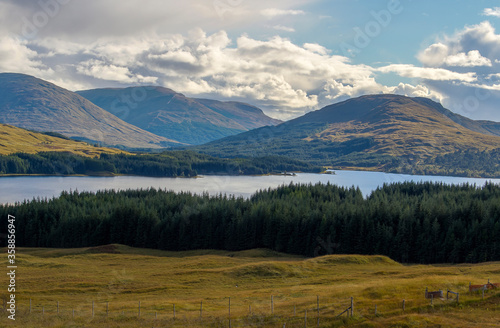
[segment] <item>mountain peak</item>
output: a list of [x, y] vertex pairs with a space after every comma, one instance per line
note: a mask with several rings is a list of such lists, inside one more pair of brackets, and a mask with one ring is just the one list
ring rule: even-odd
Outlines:
[[404, 158], [410, 160], [419, 160], [453, 152], [472, 149], [481, 150], [491, 150], [497, 148], [500, 143], [500, 136], [487, 135], [481, 131], [487, 128], [494, 132], [495, 128], [500, 130], [500, 124], [493, 122], [488, 123], [469, 120], [451, 112], [432, 100], [387, 94], [377, 94], [354, 98], [328, 106], [277, 126], [252, 131], [211, 143], [200, 150], [221, 156], [262, 156], [273, 154], [308, 160], [318, 165], [380, 169]]

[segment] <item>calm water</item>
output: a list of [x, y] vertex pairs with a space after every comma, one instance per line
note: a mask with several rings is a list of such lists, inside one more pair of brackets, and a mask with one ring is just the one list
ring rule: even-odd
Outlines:
[[260, 189], [272, 188], [292, 182], [297, 183], [330, 183], [348, 187], [353, 186], [359, 187], [365, 196], [369, 195], [372, 191], [386, 183], [410, 181], [430, 181], [443, 182], [447, 184], [462, 184], [467, 182], [472, 184], [483, 185], [488, 180], [500, 185], [500, 179], [478, 179], [451, 177], [429, 176], [418, 176], [372, 172], [348, 171], [336, 171], [337, 175], [313, 174], [297, 174], [297, 176], [207, 176], [195, 179], [177, 178], [155, 178], [131, 176], [108, 177], [0, 177], [0, 204], [13, 203], [38, 197], [45, 198], [58, 197], [63, 190], [94, 191], [108, 189], [120, 190], [146, 188], [152, 187], [176, 191], [189, 191], [195, 193], [207, 192], [213, 195], [221, 193], [247, 197]]

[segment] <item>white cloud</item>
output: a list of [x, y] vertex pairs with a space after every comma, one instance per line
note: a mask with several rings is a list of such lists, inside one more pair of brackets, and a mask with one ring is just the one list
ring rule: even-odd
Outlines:
[[446, 66], [467, 67], [492, 66], [492, 62], [489, 58], [483, 57], [478, 50], [471, 50], [468, 52], [458, 52], [458, 47], [455, 47], [455, 51], [448, 46], [442, 43], [437, 43], [430, 46], [418, 55], [419, 60], [425, 64], [434, 67]]
[[416, 86], [410, 85], [411, 84], [400, 83], [398, 86], [391, 89], [391, 93], [402, 95], [410, 97], [421, 97], [433, 99], [434, 101], [441, 102], [444, 96], [436, 92], [421, 84]]
[[[488, 20], [479, 24], [465, 27], [451, 36], [444, 36], [418, 54], [417, 58], [425, 65], [435, 69], [445, 69], [456, 74], [469, 74], [470, 77], [475, 76], [475, 81], [470, 79], [448, 80], [423, 80], [424, 84], [434, 91], [442, 95], [442, 101], [443, 105], [463, 115], [478, 119], [491, 119], [500, 120], [500, 113], [497, 105], [500, 100], [499, 78], [500, 74], [500, 36]], [[492, 15], [496, 8], [486, 12]]]
[[496, 7], [492, 8], [488, 8], [484, 9], [483, 14], [483, 15], [488, 16], [500, 17], [500, 7]]
[[0, 37], [0, 72], [12, 72], [43, 76], [51, 75], [52, 71], [50, 68], [46, 67], [38, 57], [38, 53], [29, 48], [27, 41], [22, 41], [16, 38], [8, 37]]
[[438, 81], [454, 81], [473, 82], [477, 80], [476, 74], [472, 72], [466, 73], [461, 73], [455, 72], [445, 69], [439, 68], [435, 68], [417, 67], [412, 65], [404, 64], [392, 64], [387, 66], [381, 67], [376, 70], [383, 73], [388, 73], [392, 72], [404, 77]]
[[275, 25], [274, 27], [273, 25], [273, 29], [280, 31], [291, 32], [295, 32], [295, 29], [294, 28], [281, 25]]
[[76, 68], [77, 72], [98, 79], [120, 82], [121, 83], [155, 83], [158, 79], [155, 77], [145, 77], [139, 74], [132, 74], [129, 69], [130, 68], [125, 67], [117, 66], [113, 64], [108, 64], [99, 60], [93, 59], [80, 63]]
[[464, 52], [449, 56], [445, 58], [444, 63], [449, 66], [469, 67], [484, 66], [492, 66], [491, 60], [482, 56], [478, 50], [472, 50], [467, 53]]
[[305, 12], [301, 10], [297, 10], [287, 9], [289, 10], [274, 8], [268, 8], [260, 11], [261, 15], [265, 16], [266, 18], [270, 19], [281, 16], [296, 15], [303, 15], [306, 13]]

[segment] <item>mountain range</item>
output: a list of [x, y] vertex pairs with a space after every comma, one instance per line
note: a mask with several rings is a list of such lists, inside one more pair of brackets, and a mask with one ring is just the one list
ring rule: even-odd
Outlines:
[[223, 157], [232, 156], [262, 156], [270, 153], [309, 161], [313, 163], [343, 168], [364, 168], [384, 170], [401, 160], [416, 163], [444, 154], [470, 150], [489, 151], [500, 147], [500, 123], [488, 121], [474, 121], [451, 112], [439, 104], [424, 98], [412, 98], [396, 95], [381, 94], [363, 96], [328, 106], [277, 126], [261, 128], [212, 142], [194, 149], [202, 152]]
[[161, 148], [180, 144], [177, 141], [158, 136], [125, 122], [75, 93], [43, 80], [23, 74], [0, 73], [0, 123], [12, 125], [31, 130], [57, 132], [71, 138], [117, 147], [138, 148]]
[[[260, 109], [244, 103], [191, 98], [162, 87], [134, 87], [118, 89], [100, 89], [72, 92], [45, 81], [22, 74], [2, 73], [0, 77], [0, 122], [32, 130], [59, 133], [67, 137], [99, 144], [130, 148], [161, 148], [174, 146], [226, 158], [278, 155], [305, 161], [317, 165], [332, 167], [433, 174], [453, 174], [454, 166], [460, 166], [460, 174], [472, 175], [471, 169], [488, 176], [500, 176], [500, 123], [489, 121], [475, 121], [452, 112], [433, 100], [386, 94], [361, 96], [328, 106], [283, 123], [266, 116]], [[31, 145], [44, 150], [58, 148], [32, 131], [14, 130], [11, 126], [8, 138], [1, 140], [2, 153], [9, 153], [9, 140], [32, 140]], [[414, 171], [415, 167], [425, 167], [425, 171]]]
[[76, 92], [97, 105], [127, 122], [152, 133], [187, 144], [197, 145], [267, 125], [276, 125], [282, 122], [265, 115], [261, 109], [244, 103], [236, 102], [223, 102], [215, 100], [190, 98], [167, 88], [159, 87], [131, 87], [122, 89], [99, 89], [80, 91]]

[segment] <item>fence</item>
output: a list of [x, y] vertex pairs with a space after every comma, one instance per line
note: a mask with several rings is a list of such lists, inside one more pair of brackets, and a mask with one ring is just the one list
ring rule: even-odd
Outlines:
[[[288, 295], [272, 295], [266, 300], [255, 298], [238, 299], [234, 297], [220, 298], [205, 298], [197, 301], [153, 302], [142, 300], [134, 302], [127, 301], [101, 302], [90, 301], [84, 304], [73, 305], [62, 303], [58, 301], [44, 301], [29, 299], [17, 301], [19, 316], [57, 316], [63, 319], [72, 319], [85, 318], [86, 320], [124, 318], [134, 317], [141, 320], [168, 321], [169, 325], [199, 327], [215, 324], [219, 327], [243, 327], [255, 325], [269, 325], [284, 327], [318, 327], [322, 324], [340, 320], [345, 320], [354, 316], [367, 317], [409, 311], [417, 311], [426, 306], [436, 306], [437, 301], [441, 300], [443, 307], [452, 304], [441, 297], [435, 299], [432, 293], [437, 293], [442, 296], [442, 291], [436, 292], [430, 292], [426, 291], [425, 297], [417, 299], [383, 300], [370, 300], [365, 298], [356, 304], [354, 297], [334, 298], [302, 295], [295, 297]], [[447, 290], [447, 299], [451, 295], [452, 301], [459, 302], [459, 293]], [[477, 297], [474, 293], [466, 293], [469, 299]], [[486, 288], [482, 289], [484, 298]]]

